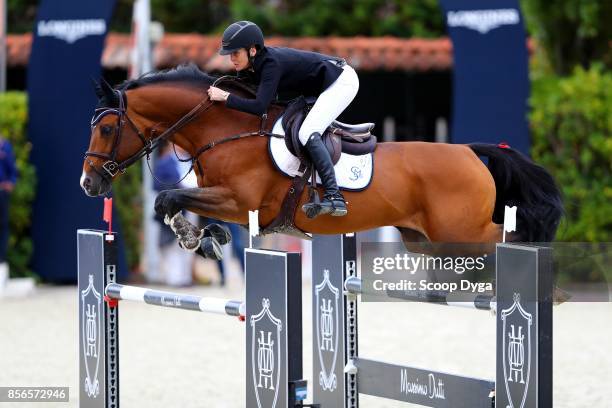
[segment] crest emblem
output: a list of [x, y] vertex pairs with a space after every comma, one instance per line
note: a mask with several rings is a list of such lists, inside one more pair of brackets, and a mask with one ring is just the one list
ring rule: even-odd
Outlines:
[[99, 377], [101, 356], [102, 314], [102, 295], [94, 288], [94, 276], [89, 274], [89, 283], [86, 289], [81, 291], [81, 300], [82, 308], [80, 317], [82, 330], [81, 336], [83, 354], [81, 357], [84, 363], [86, 371], [86, 376], [84, 386], [87, 396], [91, 398], [95, 398], [99, 395], [100, 391]]
[[501, 310], [501, 318], [503, 322], [503, 361], [504, 379], [505, 387], [509, 404], [509, 408], [524, 408], [527, 394], [530, 377], [530, 366], [532, 351], [532, 333], [533, 319], [532, 314], [528, 313], [523, 307], [520, 302], [520, 294], [514, 292], [513, 303], [509, 308]]
[[337, 379], [335, 373], [337, 358], [339, 335], [339, 298], [340, 290], [332, 285], [329, 278], [329, 270], [325, 269], [322, 282], [316, 286], [315, 291], [316, 310], [317, 312], [315, 317], [316, 323], [317, 351], [321, 369], [319, 373], [319, 383], [323, 391], [324, 390], [334, 391], [337, 386]]
[[252, 355], [252, 377], [258, 408], [275, 408], [278, 397], [280, 383], [281, 365], [281, 343], [280, 338], [283, 327], [282, 321], [274, 316], [270, 310], [270, 300], [265, 297], [262, 301], [262, 308], [259, 313], [250, 317], [250, 323], [252, 331], [251, 341]]

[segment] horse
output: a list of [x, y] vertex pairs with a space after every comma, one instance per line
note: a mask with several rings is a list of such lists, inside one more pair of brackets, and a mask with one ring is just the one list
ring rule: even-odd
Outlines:
[[[206, 239], [216, 248], [229, 240], [229, 236], [213, 225], [201, 231], [182, 218], [181, 211], [186, 210], [209, 218], [247, 225], [249, 210], [259, 210], [259, 224], [264, 227], [272, 223], [278, 215], [292, 180], [275, 168], [268, 151], [268, 141], [273, 124], [282, 116], [285, 106], [275, 103], [269, 108], [266, 118], [230, 109], [222, 103], [208, 100], [206, 89], [213, 84], [243, 96], [250, 95], [249, 89], [239, 81], [223, 81], [190, 65], [152, 73], [113, 88], [104, 81], [96, 85], [98, 104], [92, 120], [90, 142], [84, 161], [80, 185], [88, 196], [105, 195], [130, 165], [150, 154], [161, 140], [168, 140], [189, 153], [199, 188], [163, 190], [156, 198], [155, 209], [174, 229], [182, 246], [194, 251]], [[294, 212], [294, 226], [305, 233], [336, 234], [362, 231], [383, 226], [396, 226], [406, 246], [415, 242], [478, 243], [496, 243], [502, 240], [504, 205], [517, 205], [517, 232], [509, 235], [509, 241], [548, 242], [553, 240], [563, 211], [561, 196], [553, 178], [546, 170], [521, 153], [504, 144], [473, 143], [468, 145], [419, 142], [386, 142], [377, 144], [373, 156], [373, 178], [367, 189], [357, 192], [345, 191], [349, 212], [343, 217], [320, 216], [312, 219], [301, 211]], [[299, 198], [299, 208], [309, 199], [305, 191]]]

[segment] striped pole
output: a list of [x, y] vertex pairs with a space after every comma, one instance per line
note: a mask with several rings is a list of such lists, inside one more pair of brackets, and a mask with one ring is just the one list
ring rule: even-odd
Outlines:
[[241, 301], [217, 298], [208, 298], [185, 294], [159, 291], [150, 289], [118, 284], [114, 283], [109, 283], [104, 291], [109, 298], [117, 300], [125, 300], [134, 301], [159, 306], [173, 308], [234, 316], [245, 316], [245, 304]]
[[[428, 303], [450, 306], [482, 310], [488, 310], [495, 314], [496, 312], [496, 299], [494, 296], [458, 291], [454, 292], [438, 291], [386, 291], [385, 296], [391, 298], [415, 302]], [[357, 277], [350, 277], [346, 279], [344, 286], [347, 292], [354, 295], [364, 294], [364, 292], [361, 278]], [[380, 295], [380, 293], [368, 293], [368, 295]]]

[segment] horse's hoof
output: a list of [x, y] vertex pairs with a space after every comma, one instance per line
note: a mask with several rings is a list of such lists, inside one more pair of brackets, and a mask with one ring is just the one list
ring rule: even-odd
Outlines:
[[211, 237], [205, 237], [200, 241], [200, 246], [196, 252], [197, 253], [207, 259], [211, 259], [219, 261], [223, 260], [222, 259], [222, 248], [218, 241]]
[[211, 237], [215, 239], [220, 245], [224, 245], [231, 242], [231, 234], [227, 227], [219, 224], [212, 223], [204, 227], [204, 237]]

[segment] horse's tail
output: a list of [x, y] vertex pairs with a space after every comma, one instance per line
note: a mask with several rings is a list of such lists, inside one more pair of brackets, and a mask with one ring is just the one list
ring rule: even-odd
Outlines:
[[493, 221], [499, 224], [503, 223], [505, 205], [517, 206], [517, 231], [514, 240], [524, 242], [551, 242], [554, 238], [561, 218], [564, 212], [561, 193], [550, 173], [521, 153], [504, 145], [475, 143], [467, 145], [479, 156], [488, 157], [488, 168], [492, 175], [497, 189]]

